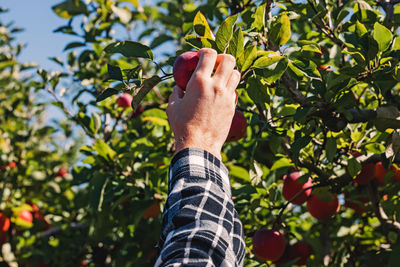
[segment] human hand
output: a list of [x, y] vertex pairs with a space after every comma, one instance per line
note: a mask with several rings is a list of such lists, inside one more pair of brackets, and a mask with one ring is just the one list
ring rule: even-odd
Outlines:
[[[217, 55], [216, 50], [205, 48], [199, 51], [200, 58], [196, 68], [191, 77], [187, 85], [185, 93], [180, 87], [175, 86], [172, 93], [169, 98], [169, 103], [167, 109], [168, 118], [175, 137], [176, 147], [176, 152], [189, 147], [202, 149], [211, 153], [221, 160], [221, 149], [227, 137], [235, 110], [235, 106], [237, 98], [236, 88], [240, 81], [240, 73], [234, 69], [235, 65], [235, 60], [233, 56], [226, 54]], [[213, 71], [217, 61], [218, 61], [217, 67], [213, 76]]]

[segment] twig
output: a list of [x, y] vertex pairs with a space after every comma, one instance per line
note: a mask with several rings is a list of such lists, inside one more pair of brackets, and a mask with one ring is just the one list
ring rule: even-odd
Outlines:
[[318, 23], [314, 23], [317, 27], [319, 29], [329, 38], [335, 43], [339, 45], [339, 46], [343, 48], [344, 46], [344, 45], [343, 41], [336, 37], [335, 33], [334, 32], [327, 24], [323, 18], [319, 16], [318, 11], [314, 5], [311, 0], [307, 0], [308, 3], [311, 7], [321, 22], [322, 24], [322, 28]]
[[377, 189], [372, 187], [371, 183], [369, 183], [367, 189], [368, 189], [368, 193], [372, 203], [372, 207], [375, 214], [383, 226], [394, 231], [398, 234], [400, 234], [400, 223], [396, 221], [392, 220], [390, 220], [380, 204], [378, 199], [377, 197], [376, 190]]
[[86, 129], [75, 117], [75, 116], [70, 113], [69, 110], [66, 109], [64, 104], [62, 100], [58, 97], [56, 93], [47, 86], [45, 87], [46, 91], [48, 92], [55, 98], [56, 102], [58, 102], [62, 104], [62, 108], [64, 112], [71, 120], [77, 122], [79, 126], [80, 125], [83, 130], [85, 134], [91, 138], [93, 138]]
[[[63, 230], [67, 230], [59, 226], [55, 227], [53, 227], [45, 231], [38, 233], [36, 236], [40, 238], [43, 237], [47, 237], [55, 234]], [[78, 223], [71, 223], [67, 229], [69, 228], [72, 229], [82, 229], [86, 226], [85, 225]]]

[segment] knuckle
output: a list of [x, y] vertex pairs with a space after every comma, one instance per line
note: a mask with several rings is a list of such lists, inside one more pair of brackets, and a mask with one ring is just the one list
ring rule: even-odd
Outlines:
[[233, 56], [229, 54], [224, 54], [224, 61], [232, 64], [235, 64], [236, 62], [235, 58]]
[[200, 52], [206, 55], [216, 55], [217, 53], [214, 49], [208, 48], [203, 48], [199, 50]]
[[225, 90], [225, 86], [224, 86], [220, 84], [215, 84], [214, 87], [215, 92], [219, 94], [225, 93], [224, 92]]

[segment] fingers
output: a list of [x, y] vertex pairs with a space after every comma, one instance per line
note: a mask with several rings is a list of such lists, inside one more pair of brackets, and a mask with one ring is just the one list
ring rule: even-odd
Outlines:
[[230, 76], [228, 82], [227, 80], [227, 85], [226, 85], [228, 90], [235, 90], [237, 87], [240, 81], [241, 75], [239, 71], [235, 70], [233, 70]]
[[219, 62], [219, 63], [214, 75], [213, 74], [213, 79], [218, 81], [223, 85], [227, 84], [228, 80], [230, 79], [231, 75], [236, 63], [235, 58], [231, 55], [227, 54], [223, 54], [222, 56], [221, 54], [221, 62]]
[[217, 57], [217, 53], [214, 49], [204, 48], [199, 50], [200, 58], [194, 73], [199, 75], [203, 77], [211, 77], [216, 61]]

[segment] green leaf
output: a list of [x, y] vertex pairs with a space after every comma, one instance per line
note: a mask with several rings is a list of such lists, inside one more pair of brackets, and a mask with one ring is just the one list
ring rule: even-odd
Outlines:
[[161, 78], [160, 77], [155, 75], [143, 81], [142, 85], [139, 87], [139, 91], [134, 97], [132, 101], [131, 105], [134, 111], [136, 110], [140, 103], [143, 99], [151, 90], [154, 87], [160, 82], [161, 82]]
[[94, 113], [96, 112], [92, 113], [90, 122], [89, 129], [93, 132], [91, 133], [96, 134], [101, 127], [101, 120], [100, 116], [96, 113]]
[[255, 59], [256, 59], [257, 55], [257, 49], [256, 45], [251, 45], [253, 46], [248, 46], [245, 50], [239, 57], [238, 63], [237, 61], [238, 66], [242, 72], [249, 68], [252, 64]]
[[228, 50], [231, 55], [235, 57], [235, 59], [239, 59], [238, 58], [244, 50], [244, 37], [241, 28], [238, 28], [233, 34], [233, 35], [229, 43], [229, 48]]
[[283, 56], [264, 56], [257, 58], [252, 67], [262, 69], [274, 64], [284, 58], [286, 58]]
[[68, 50], [73, 48], [86, 46], [86, 44], [85, 43], [77, 42], [73, 42], [69, 43], [69, 44], [65, 46], [64, 51]]
[[188, 44], [189, 44], [195, 48], [195, 49], [208, 48], [212, 48], [216, 50], [217, 50], [216, 44], [214, 40], [203, 37], [199, 37], [195, 35], [188, 35], [184, 37], [184, 38]]
[[394, 247], [390, 254], [389, 261], [387, 267], [397, 267], [400, 261], [400, 243], [398, 242], [399, 243], [395, 246]]
[[333, 162], [334, 157], [335, 157], [337, 152], [336, 139], [332, 137], [327, 139], [325, 147], [327, 159], [331, 162]]
[[111, 160], [115, 157], [116, 153], [112, 148], [101, 139], [97, 139], [94, 145], [94, 149], [98, 154], [100, 156], [107, 160]]
[[396, 37], [393, 43], [392, 51], [393, 50], [400, 50], [400, 37]]
[[348, 160], [348, 164], [347, 169], [349, 173], [350, 176], [354, 177], [360, 173], [361, 169], [361, 165], [355, 158], [351, 158]]
[[233, 31], [233, 27], [237, 19], [238, 15], [234, 15], [234, 16], [227, 17], [220, 26], [217, 31], [215, 41], [219, 52], [225, 53], [226, 48], [229, 43], [229, 42], [232, 37]]
[[214, 38], [213, 34], [205, 17], [200, 11], [198, 11], [195, 17], [193, 22], [193, 26], [194, 30], [199, 36], [214, 40]]
[[259, 31], [263, 30], [265, 26], [265, 10], [266, 4], [261, 4], [263, 5], [258, 6], [253, 16], [252, 16], [254, 19], [253, 23], [251, 24], [251, 28], [254, 28]]
[[302, 149], [307, 146], [310, 142], [312, 138], [309, 136], [304, 136], [296, 139], [291, 146], [291, 150], [293, 154], [293, 158], [296, 159], [297, 159], [301, 149]]
[[80, 0], [67, 0], [52, 7], [53, 10], [59, 17], [69, 19], [76, 15], [83, 14], [87, 13], [87, 9], [85, 4]]
[[118, 94], [119, 91], [113, 88], [108, 88], [102, 92], [96, 99], [96, 102], [99, 102], [113, 95]]
[[173, 37], [170, 36], [165, 34], [162, 34], [154, 38], [150, 45], [151, 49], [153, 49], [160, 45], [161, 45], [166, 42], [169, 41], [174, 40]]
[[254, 103], [263, 104], [270, 101], [270, 98], [267, 92], [267, 86], [262, 83], [259, 78], [253, 76], [248, 79], [248, 81], [246, 85], [246, 90], [249, 96], [253, 101]]
[[380, 51], [385, 51], [388, 49], [393, 38], [393, 35], [391, 31], [384, 26], [377, 22], [375, 22], [374, 27], [373, 37], [378, 44], [379, 50]]
[[289, 160], [291, 159], [285, 158], [280, 158], [279, 160], [275, 161], [271, 168], [271, 171], [277, 170], [277, 169], [293, 166], [295, 165]]
[[275, 21], [273, 21], [269, 32], [269, 37], [274, 44], [281, 45], [285, 44], [290, 38], [291, 34], [290, 21], [289, 17], [285, 14], [282, 14], [277, 17]]
[[123, 78], [121, 70], [119, 67], [116, 67], [109, 64], [107, 64], [108, 70], [108, 79], [116, 80], [121, 81], [123, 81]]
[[232, 165], [230, 166], [229, 167], [229, 173], [232, 178], [236, 178], [242, 180], [242, 182], [246, 182], [251, 183], [250, 175], [249, 174], [247, 170], [247, 169], [244, 168], [239, 166]]
[[286, 70], [288, 66], [288, 59], [286, 56], [285, 58], [272, 65], [268, 66], [268, 67], [263, 69], [263, 75], [264, 81], [270, 84], [276, 81], [281, 78], [281, 77]]
[[120, 8], [113, 5], [112, 4], [111, 8], [114, 13], [119, 17], [120, 21], [124, 24], [128, 24], [130, 21], [132, 17], [131, 12], [126, 8]]
[[115, 42], [107, 46], [104, 50], [107, 53], [120, 53], [124, 56], [129, 57], [136, 57], [153, 59], [153, 54], [151, 49], [147, 46], [137, 42], [127, 41], [123, 41], [121, 42]]
[[368, 32], [365, 26], [357, 20], [355, 26], [355, 33], [360, 37], [367, 33]]

